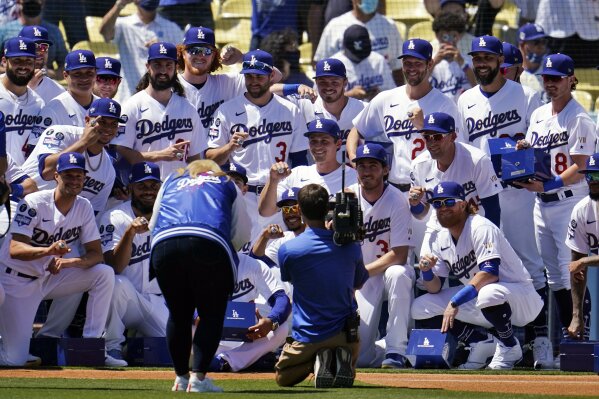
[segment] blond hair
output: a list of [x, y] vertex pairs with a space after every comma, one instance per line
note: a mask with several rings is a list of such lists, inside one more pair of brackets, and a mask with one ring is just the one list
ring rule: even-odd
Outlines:
[[227, 176], [221, 169], [218, 164], [211, 160], [207, 159], [193, 161], [184, 168], [179, 168], [176, 172], [180, 175], [184, 175], [185, 171], [189, 171], [190, 177], [194, 178], [198, 175], [202, 173], [208, 172], [212, 172], [216, 176]]

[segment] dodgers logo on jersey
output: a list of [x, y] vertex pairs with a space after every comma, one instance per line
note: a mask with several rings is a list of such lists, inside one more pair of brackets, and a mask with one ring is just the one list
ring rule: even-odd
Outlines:
[[374, 39], [371, 43], [372, 51], [378, 51], [389, 48], [389, 39], [385, 36], [383, 37], [378, 37]]
[[136, 138], [142, 140], [142, 144], [150, 144], [165, 137], [169, 140], [174, 140], [176, 135], [191, 132], [193, 131], [193, 124], [191, 118], [175, 118], [171, 119], [167, 114], [162, 122], [154, 122], [147, 119], [140, 119], [136, 124]]
[[589, 251], [594, 254], [597, 255], [599, 252], [599, 240], [597, 236], [595, 234], [586, 232], [587, 238], [587, 242], [589, 246]]
[[251, 139], [244, 141], [243, 147], [263, 140], [266, 143], [270, 143], [273, 137], [288, 135], [292, 134], [292, 125], [290, 121], [272, 122], [267, 122], [266, 118], [263, 118], [261, 124], [257, 126], [252, 126], [248, 128], [245, 124], [236, 124], [231, 127], [230, 132], [231, 135], [240, 131], [248, 133], [248, 134]]
[[564, 145], [567, 145], [569, 138], [569, 133], [566, 131], [554, 133], [549, 132], [547, 135], [542, 135], [538, 133], [533, 131], [531, 135], [530, 143], [532, 147], [539, 148], [543, 148], [548, 151], [553, 148], [558, 148]]
[[[23, 114], [23, 109], [19, 109], [19, 111], [16, 115], [6, 113], [5, 118], [6, 132], [16, 131], [18, 135], [22, 136], [26, 130], [30, 130], [34, 128], [34, 125], [38, 125], [42, 123], [43, 117], [36, 115]], [[42, 134], [43, 128], [40, 128], [38, 134]]]
[[63, 240], [70, 243], [80, 238], [81, 230], [81, 226], [78, 226], [65, 230], [62, 226], [56, 233], [52, 234], [44, 230], [34, 227], [33, 234], [31, 240], [34, 246], [48, 246], [52, 245], [55, 241]]
[[382, 75], [365, 76], [364, 74], [361, 74], [359, 78], [356, 80], [348, 83], [348, 89], [351, 89], [356, 86], [360, 85], [366, 90], [367, 90], [376, 86], [382, 86], [384, 82], [384, 79]]
[[482, 136], [487, 135], [493, 137], [497, 136], [499, 131], [507, 127], [521, 122], [522, 118], [519, 114], [517, 108], [503, 113], [493, 114], [490, 110], [486, 117], [482, 119], [475, 119], [469, 116], [466, 120], [466, 124], [469, 136], [469, 141], [471, 142]]
[[198, 114], [200, 117], [202, 124], [204, 128], [208, 128], [212, 122], [212, 117], [214, 113], [225, 100], [220, 100], [213, 104], [207, 105], [202, 101], [200, 106], [197, 110]]
[[236, 299], [241, 297], [252, 291], [255, 287], [252, 283], [249, 278], [246, 278], [240, 281], [239, 281], [234, 284], [234, 290], [232, 295], [232, 299]]
[[476, 255], [473, 249], [468, 254], [463, 257], [458, 256], [457, 262], [451, 263], [445, 260], [444, 261], [453, 275], [455, 275], [459, 279], [463, 278], [470, 279], [474, 273], [471, 275], [470, 271], [476, 266], [477, 262]]
[[129, 263], [131, 265], [141, 262], [146, 259], [148, 259], [150, 255], [151, 241], [149, 233], [148, 233], [145, 241], [140, 245], [136, 245], [134, 241], [132, 244], [132, 248], [131, 257]]
[[403, 120], [399, 119], [396, 120], [392, 115], [384, 115], [384, 129], [388, 137], [400, 136], [398, 137], [404, 136], [407, 141], [411, 138], [412, 133], [418, 133], [411, 120], [407, 119]]
[[365, 237], [370, 242], [374, 242], [377, 237], [381, 235], [390, 231], [390, 217], [382, 219], [374, 220], [371, 215], [366, 223], [364, 223]]
[[83, 191], [86, 192], [96, 195], [101, 192], [104, 188], [106, 183], [92, 178], [88, 175], [86, 175], [83, 187]]

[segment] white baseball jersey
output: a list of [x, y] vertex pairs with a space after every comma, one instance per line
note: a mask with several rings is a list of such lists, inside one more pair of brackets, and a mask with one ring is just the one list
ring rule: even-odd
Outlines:
[[54, 98], [66, 91], [64, 87], [56, 81], [46, 76], [44, 76], [37, 87], [34, 88], [34, 90], [42, 99], [47, 105], [50, 101]]
[[231, 298], [233, 301], [244, 302], [248, 302], [255, 301], [260, 295], [267, 300], [271, 297], [273, 293], [279, 290], [286, 291], [282, 281], [274, 276], [269, 267], [263, 262], [259, 260], [243, 254], [238, 254], [239, 258], [239, 262], [237, 278]]
[[343, 51], [340, 51], [331, 56], [342, 61], [346, 68], [346, 74], [348, 82], [346, 90], [350, 90], [356, 86], [360, 86], [366, 90], [372, 90], [377, 88], [381, 91], [388, 90], [397, 87], [393, 79], [391, 70], [383, 55], [376, 52], [371, 52], [367, 58], [358, 63], [354, 63], [350, 59], [346, 57]]
[[240, 74], [209, 74], [206, 81], [203, 86], [199, 89], [185, 80], [180, 73], [179, 80], [184, 88], [186, 97], [191, 104], [196, 108], [202, 124], [206, 136], [212, 123], [214, 114], [221, 104], [230, 99], [246, 92], [244, 75]]
[[[557, 176], [573, 165], [572, 155], [593, 155], [595, 148], [596, 136], [594, 123], [584, 109], [573, 97], [558, 115], [552, 115], [552, 107], [551, 103], [543, 105], [533, 112], [526, 138], [533, 148], [543, 149], [549, 153], [551, 164], [551, 172], [553, 176]], [[584, 178], [576, 183], [566, 186], [573, 191], [575, 195], [585, 195], [588, 190]], [[564, 190], [560, 188], [552, 191]]]
[[356, 128], [364, 138], [369, 139], [384, 134], [393, 142], [394, 158], [389, 176], [389, 181], [398, 184], [410, 184], [410, 163], [418, 154], [426, 149], [425, 141], [406, 114], [417, 107], [421, 108], [425, 115], [435, 112], [443, 112], [455, 118], [457, 133], [461, 131], [456, 105], [453, 101], [434, 88], [427, 94], [418, 100], [410, 100], [406, 92], [406, 85], [378, 94], [353, 121]]
[[541, 101], [544, 104], [550, 102], [544, 89], [542, 77], [543, 76], [535, 74], [542, 71], [542, 66], [541, 64], [537, 70], [533, 71], [524, 70], [521, 74], [519, 80], [522, 85], [531, 89], [539, 93]]
[[32, 90], [28, 88], [26, 93], [22, 96], [18, 97], [6, 89], [4, 85], [0, 81], [0, 110], [4, 115], [4, 119], [6, 127], [6, 150], [14, 159], [18, 164], [22, 164], [25, 159], [23, 150], [27, 142], [32, 129], [41, 122], [42, 117], [38, 115], [44, 104], [43, 100]]
[[[502, 191], [502, 187], [492, 165], [490, 158], [481, 150], [467, 144], [456, 142], [454, 160], [447, 170], [443, 172], [438, 169], [436, 160], [432, 159], [429, 152], [425, 151], [412, 161], [412, 185], [424, 187], [430, 193], [439, 182], [453, 181], [462, 185], [468, 202], [476, 205], [479, 209], [478, 213], [484, 216], [484, 210], [481, 206], [480, 198], [488, 198]], [[428, 229], [438, 230], [441, 228], [436, 217], [436, 212], [431, 208], [431, 216], [427, 224]]]
[[[82, 127], [63, 125], [54, 125], [43, 132], [34, 149], [23, 165], [23, 169], [36, 183], [39, 190], [46, 190], [56, 187], [56, 180], [44, 180], [40, 172], [39, 156], [46, 154], [55, 154], [61, 152], [78, 141], [83, 134], [84, 128]], [[87, 173], [85, 179], [83, 190], [80, 195], [90, 201], [96, 213], [104, 212], [116, 175], [112, 159], [104, 148], [101, 153], [93, 156], [88, 152], [84, 152]]]
[[576, 204], [572, 212], [568, 229], [568, 234], [565, 243], [571, 250], [584, 255], [594, 254], [595, 255], [599, 254], [599, 212], [597, 208], [597, 201], [593, 200], [588, 196]]
[[488, 138], [507, 137], [518, 139], [523, 139], [529, 125], [531, 113], [541, 105], [538, 93], [511, 80], [507, 80], [502, 88], [490, 97], [486, 97], [481, 91], [480, 84], [462, 93], [458, 101], [458, 108], [465, 135], [466, 142], [471, 144], [483, 150], [489, 154]]
[[289, 231], [283, 231], [283, 237], [278, 238], [270, 241], [265, 249], [265, 256], [269, 258], [277, 267], [281, 267], [278, 263], [278, 252], [281, 245], [290, 240], [296, 237], [296, 233]]
[[[278, 184], [277, 189], [277, 198], [281, 198], [282, 194], [286, 191], [294, 187], [300, 188], [309, 184], [318, 184], [325, 188], [329, 194], [329, 200], [335, 200], [336, 193], [341, 192], [342, 174], [342, 167], [340, 166], [335, 170], [322, 176], [316, 169], [316, 165], [302, 166], [292, 168], [290, 175]], [[345, 171], [345, 183], [346, 187], [354, 184], [358, 182], [356, 170], [346, 166]]]
[[328, 24], [324, 27], [319, 43], [314, 56], [314, 60], [316, 61], [328, 58], [343, 48], [343, 36], [346, 29], [352, 25], [356, 24], [365, 26], [368, 30], [370, 35], [372, 50], [377, 52], [384, 56], [392, 71], [393, 70], [401, 69], [401, 62], [397, 57], [401, 56], [402, 43], [402, 39], [396, 26], [393, 20], [377, 12], [372, 19], [365, 23], [360, 22], [350, 11], [330, 20]]
[[244, 141], [242, 147], [231, 153], [231, 161], [239, 164], [247, 170], [248, 184], [253, 185], [263, 185], [268, 179], [270, 167], [277, 162], [286, 162], [290, 153], [300, 152], [308, 150], [308, 141], [304, 134], [306, 130], [306, 123], [297, 106], [279, 96], [273, 95], [269, 103], [262, 107], [256, 105], [246, 99], [245, 95], [240, 95], [226, 102], [218, 109], [209, 133], [208, 148], [217, 148], [227, 144], [234, 132], [241, 131], [245, 132], [249, 135]]
[[[110, 143], [143, 152], [162, 150], [178, 142], [191, 141], [186, 151], [186, 157], [202, 154], [206, 147], [206, 138], [196, 109], [186, 98], [173, 93], [166, 107], [150, 96], [146, 91], [142, 90], [134, 95], [122, 105], [122, 117], [127, 121], [120, 125], [118, 135]], [[180, 161], [160, 161], [156, 163], [160, 166], [161, 176], [163, 180], [172, 172], [179, 168], [186, 167], [185, 159]]]
[[349, 133], [353, 127], [353, 119], [365, 108], [365, 103], [357, 99], [349, 97], [346, 105], [342, 110], [339, 120], [325, 109], [324, 104], [321, 97], [318, 97], [314, 103], [308, 100], [300, 100], [299, 103], [300, 110], [301, 110], [307, 123], [312, 121], [317, 118], [323, 119], [330, 119], [336, 121], [340, 129], [340, 136], [342, 139], [342, 146], [337, 152], [337, 160], [341, 163], [342, 157], [342, 153], [345, 149], [346, 140]]
[[[54, 201], [54, 190], [44, 190], [29, 194], [23, 199], [19, 203], [15, 217], [10, 229], [10, 234], [21, 234], [31, 238], [30, 245], [40, 247], [48, 247], [56, 241], [63, 240], [72, 248], [76, 248], [90, 242], [100, 239], [92, 207], [88, 200], [82, 197], [78, 196], [69, 212], [64, 216], [57, 208]], [[5, 239], [0, 250], [0, 262], [4, 265], [27, 275], [41, 277], [49, 273], [45, 270], [53, 257], [48, 256], [37, 259], [24, 261], [13, 258], [9, 255], [10, 239]]]
[[376, 202], [372, 204], [361, 195], [361, 186], [357, 183], [349, 187], [360, 199], [360, 205], [363, 212], [363, 221], [366, 235], [362, 244], [362, 252], [365, 265], [366, 264], [373, 262], [388, 252], [395, 247], [408, 246], [414, 245], [411, 240], [412, 230], [412, 219], [407, 198], [401, 191], [390, 185], [386, 186], [382, 195]]
[[[48, 102], [42, 109], [40, 113], [40, 123], [34, 127], [30, 136], [28, 144], [34, 146], [37, 142], [43, 131], [49, 127], [55, 125], [65, 125], [85, 127], [85, 117], [87, 114], [87, 109], [80, 105], [67, 90]], [[93, 95], [92, 102], [100, 97]]]
[[5, 179], [8, 184], [12, 183], [24, 177], [28, 177], [28, 175], [24, 172], [23, 168], [17, 165], [10, 153], [7, 153], [7, 161], [8, 165], [5, 174]]
[[447, 277], [451, 274], [459, 279], [463, 284], [467, 284], [480, 269], [478, 265], [485, 261], [500, 258], [499, 273], [499, 281], [506, 283], [522, 283], [530, 281], [530, 275], [524, 267], [520, 259], [505, 238], [500, 229], [487, 219], [479, 215], [472, 215], [467, 218], [461, 234], [455, 244], [448, 229], [444, 228], [432, 233], [432, 254], [438, 258], [433, 270], [438, 277]]
[[430, 78], [430, 81], [433, 87], [437, 89], [457, 103], [458, 99], [463, 92], [471, 88], [471, 85], [462, 67], [455, 61], [448, 62], [447, 60], [441, 60], [434, 68]]
[[[150, 232], [148, 231], [143, 233], [135, 235], [131, 250], [131, 257], [129, 263], [120, 274], [128, 278], [138, 292], [142, 293], [157, 294], [161, 294], [157, 279], [149, 280], [150, 255]], [[107, 211], [101, 216], [99, 230], [102, 248], [103, 253], [114, 250], [124, 235], [127, 229], [136, 217], [131, 206], [131, 201], [127, 201]]]

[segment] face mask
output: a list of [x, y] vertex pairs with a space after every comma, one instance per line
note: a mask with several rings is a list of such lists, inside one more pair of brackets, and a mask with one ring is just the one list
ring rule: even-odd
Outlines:
[[527, 53], [526, 56], [527, 60], [531, 62], [531, 63], [540, 64], [542, 61], [544, 57], [544, 54], [538, 54], [534, 53], [530, 52], [532, 53]]
[[39, 2], [35, 1], [27, 1], [22, 4], [22, 11], [23, 15], [27, 17], [32, 18], [38, 17], [41, 13], [42, 9], [42, 5]]
[[378, 0], [362, 0], [360, 5], [358, 6], [363, 13], [367, 14], [371, 14], [375, 13], [378, 7]]
[[300, 68], [299, 67], [300, 59], [300, 52], [301, 51], [298, 50], [294, 51], [288, 51], [283, 54], [283, 58], [287, 61], [289, 62], [291, 70]]

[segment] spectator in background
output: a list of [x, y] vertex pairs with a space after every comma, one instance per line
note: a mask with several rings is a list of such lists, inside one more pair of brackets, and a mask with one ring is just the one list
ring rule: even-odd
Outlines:
[[522, 72], [522, 54], [518, 48], [509, 43], [503, 42], [503, 46], [504, 62], [500, 66], [500, 70], [506, 79], [514, 81], [519, 83]]
[[14, 20], [18, 18], [18, 8], [16, 0], [0, 0], [0, 24], [4, 24]]
[[[63, 86], [47, 76], [48, 74], [47, 66], [49, 50], [53, 43], [49, 38], [47, 29], [38, 25], [24, 26], [20, 31], [19, 36], [31, 39], [36, 43], [36, 55], [34, 75], [27, 85], [36, 92], [42, 99], [46, 103], [58, 95], [62, 94], [65, 90]], [[62, 63], [59, 69], [63, 70]]]
[[471, 57], [465, 53], [462, 53], [459, 48], [459, 44], [465, 35], [466, 21], [461, 14], [456, 14], [448, 12], [442, 12], [436, 16], [432, 24], [433, 31], [435, 32], [436, 40], [432, 42], [433, 47], [436, 51], [433, 58], [434, 64], [434, 68], [431, 77], [431, 85], [443, 93], [456, 101], [460, 94], [471, 87], [476, 84], [474, 73], [471, 66]]
[[[183, 32], [175, 23], [164, 18], [156, 12], [160, 0], [118, 0], [103, 18], [100, 28], [100, 32], [103, 36], [106, 42], [112, 41], [118, 46], [125, 78], [122, 82], [118, 96], [118, 100], [122, 102], [134, 94], [138, 82], [146, 71], [146, 63], [148, 48], [151, 44], [160, 41], [179, 43], [183, 37]], [[125, 17], [119, 17], [120, 11], [131, 2], [135, 3], [137, 10], [135, 14]]]
[[93, 94], [101, 98], [114, 98], [119, 88], [122, 77], [120, 76], [121, 64], [119, 60], [109, 57], [98, 57], [96, 60], [96, 78], [93, 89]]
[[82, 0], [22, 0], [24, 3], [29, 2], [36, 2], [42, 4], [44, 18], [56, 26], [62, 21], [66, 35], [67, 40], [71, 49], [76, 43], [89, 40], [86, 21], [85, 22], [86, 11]]
[[211, 0], [160, 0], [158, 11], [161, 16], [176, 23], [182, 30], [186, 28], [186, 25], [207, 27], [214, 30], [214, 21], [211, 6]]
[[577, 68], [586, 67], [594, 67], [599, 64], [599, 53], [597, 49], [599, 45], [599, 2], [586, 0], [541, 0], [538, 7], [536, 23], [543, 27], [548, 37], [548, 46], [552, 53], [568, 54], [574, 61]]
[[521, 26], [527, 23], [530, 23], [535, 21], [540, 0], [512, 0], [519, 9], [519, 18], [518, 25]]
[[537, 24], [529, 23], [522, 26], [518, 31], [518, 41], [519, 49], [523, 56], [523, 71], [520, 78], [521, 84], [529, 87], [539, 93], [544, 103], [549, 101], [545, 93], [543, 85], [542, 76], [537, 74], [541, 69], [543, 60], [547, 53], [547, 36], [541, 26]]
[[505, 0], [424, 0], [424, 4], [428, 12], [433, 16], [437, 16], [439, 12], [450, 12], [464, 14], [468, 20], [466, 8], [467, 3], [477, 7], [477, 13], [473, 16], [471, 25], [469, 29], [474, 36], [479, 36], [487, 34], [491, 35], [494, 21], [497, 14], [504, 4]]
[[[63, 61], [67, 53], [66, 47], [61, 33], [57, 26], [42, 18], [41, 14], [43, 5], [43, 1], [39, 0], [18, 0], [19, 18], [10, 22], [0, 26], [0, 44], [2, 47], [1, 51], [3, 51], [3, 44], [7, 39], [17, 36], [24, 26], [40, 25], [47, 29], [48, 33], [48, 40], [55, 44], [48, 49], [48, 67], [47, 72], [49, 77], [58, 80], [62, 79]], [[0, 67], [0, 72], [4, 72], [4, 67]]]
[[345, 94], [349, 97], [353, 97], [362, 100], [369, 101], [377, 94], [382, 91], [394, 88], [396, 83], [393, 80], [391, 71], [384, 57], [378, 53], [370, 51], [372, 48], [368, 30], [363, 25], [352, 25], [344, 31], [343, 44], [343, 49], [332, 56], [342, 61], [346, 68], [347, 85]]
[[274, 66], [278, 68], [283, 74], [283, 79], [282, 83], [297, 84], [304, 84], [311, 87], [315, 84], [300, 68], [300, 51], [298, 47], [298, 34], [289, 28], [272, 32], [262, 40], [261, 49], [271, 54], [274, 60]]
[[353, 0], [353, 6], [352, 10], [342, 15], [331, 20], [324, 29], [314, 57], [315, 62], [325, 58], [328, 58], [343, 48], [343, 34], [348, 27], [355, 24], [364, 25], [368, 30], [370, 34], [372, 49], [385, 57], [393, 74], [393, 79], [398, 86], [403, 83], [403, 76], [401, 72], [401, 62], [398, 58], [401, 53], [402, 39], [393, 20], [392, 20], [377, 12], [377, 8], [379, 3], [377, 0]]

